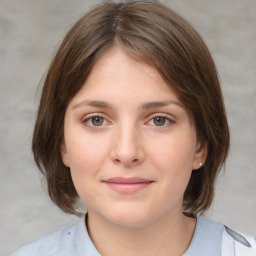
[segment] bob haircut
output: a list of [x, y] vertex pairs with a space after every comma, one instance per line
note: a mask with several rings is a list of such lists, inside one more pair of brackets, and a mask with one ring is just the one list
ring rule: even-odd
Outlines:
[[228, 154], [230, 138], [223, 98], [215, 66], [210, 53], [202, 39], [191, 25], [171, 9], [156, 1], [129, 1], [119, 4], [108, 2], [98, 5], [79, 20], [75, 24], [66, 35], [50, 65], [48, 72], [45, 78], [33, 136], [32, 148], [35, 161], [47, 181], [49, 196], [56, 205], [65, 212], [79, 215], [78, 201], [79, 197], [73, 184], [69, 168], [64, 165], [62, 161], [60, 149], [64, 139], [64, 119], [66, 109], [70, 101], [82, 87], [97, 60], [112, 47], [116, 46], [120, 47], [131, 57], [137, 60], [142, 61], [156, 68], [186, 109], [196, 128], [198, 138], [208, 149], [207, 159], [203, 167], [193, 171], [184, 195], [183, 210], [195, 214], [203, 214], [211, 205], [214, 194], [214, 187], [217, 176], [223, 165]]

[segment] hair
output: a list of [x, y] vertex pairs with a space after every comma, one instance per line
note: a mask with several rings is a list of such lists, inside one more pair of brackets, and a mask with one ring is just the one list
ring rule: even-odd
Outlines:
[[98, 5], [77, 21], [64, 38], [51, 63], [45, 78], [33, 136], [32, 148], [35, 161], [47, 182], [49, 196], [56, 205], [65, 212], [79, 215], [79, 209], [77, 204], [79, 197], [73, 183], [69, 169], [62, 162], [60, 147], [64, 140], [64, 119], [66, 109], [70, 101], [82, 87], [97, 60], [112, 47], [117, 46], [122, 48], [130, 56], [137, 60], [145, 62], [154, 67], [161, 75], [185, 107], [195, 125], [198, 138], [207, 145], [208, 153], [205, 165], [198, 170], [193, 171], [188, 185], [184, 194], [183, 210], [196, 214], [203, 214], [211, 205], [214, 195], [214, 186], [218, 175], [224, 163], [228, 153], [230, 140], [229, 132], [223, 98], [217, 73], [211, 54], [201, 37], [189, 23], [171, 9], [156, 1], [130, 1], [118, 4], [109, 2]]

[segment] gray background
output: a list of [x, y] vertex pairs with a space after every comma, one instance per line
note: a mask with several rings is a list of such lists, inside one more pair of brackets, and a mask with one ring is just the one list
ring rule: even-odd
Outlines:
[[[73, 23], [91, 6], [100, 1], [64, 0], [0, 0], [0, 55], [1, 59], [0, 78], [0, 187], [0, 222], [1, 226], [0, 241], [1, 255], [8, 255], [16, 248], [45, 234], [77, 221], [75, 217], [62, 214], [48, 199], [45, 186], [42, 182], [40, 174], [33, 162], [30, 145], [38, 99], [35, 95], [37, 86], [49, 63], [56, 46]], [[232, 149], [226, 165], [226, 172], [219, 179], [215, 201], [213, 207], [208, 213], [208, 217], [226, 224], [234, 228], [247, 233], [256, 234], [256, 154], [256, 100], [256, 76], [255, 72], [256, 60], [256, 0], [251, 0], [182, 0], [178, 1], [161, 1], [172, 7], [187, 18], [195, 26], [207, 43], [215, 59], [223, 89], [228, 115], [232, 138], [231, 145]]]

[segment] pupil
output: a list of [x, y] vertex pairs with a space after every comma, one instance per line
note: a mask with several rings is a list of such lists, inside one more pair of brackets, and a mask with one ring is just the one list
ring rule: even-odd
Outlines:
[[93, 125], [98, 126], [102, 125], [103, 123], [103, 118], [99, 117], [95, 117], [91, 119], [93, 120], [92, 121]]
[[165, 124], [165, 118], [163, 117], [158, 117], [154, 118], [154, 124], [158, 126], [161, 126]]

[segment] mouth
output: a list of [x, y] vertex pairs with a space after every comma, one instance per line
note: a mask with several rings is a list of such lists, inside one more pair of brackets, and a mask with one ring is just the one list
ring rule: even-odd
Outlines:
[[134, 193], [144, 189], [150, 186], [153, 182], [152, 180], [149, 180], [137, 177], [128, 178], [118, 177], [113, 177], [115, 178], [111, 178], [104, 181], [103, 182], [109, 187], [113, 190], [120, 193], [127, 194]]

